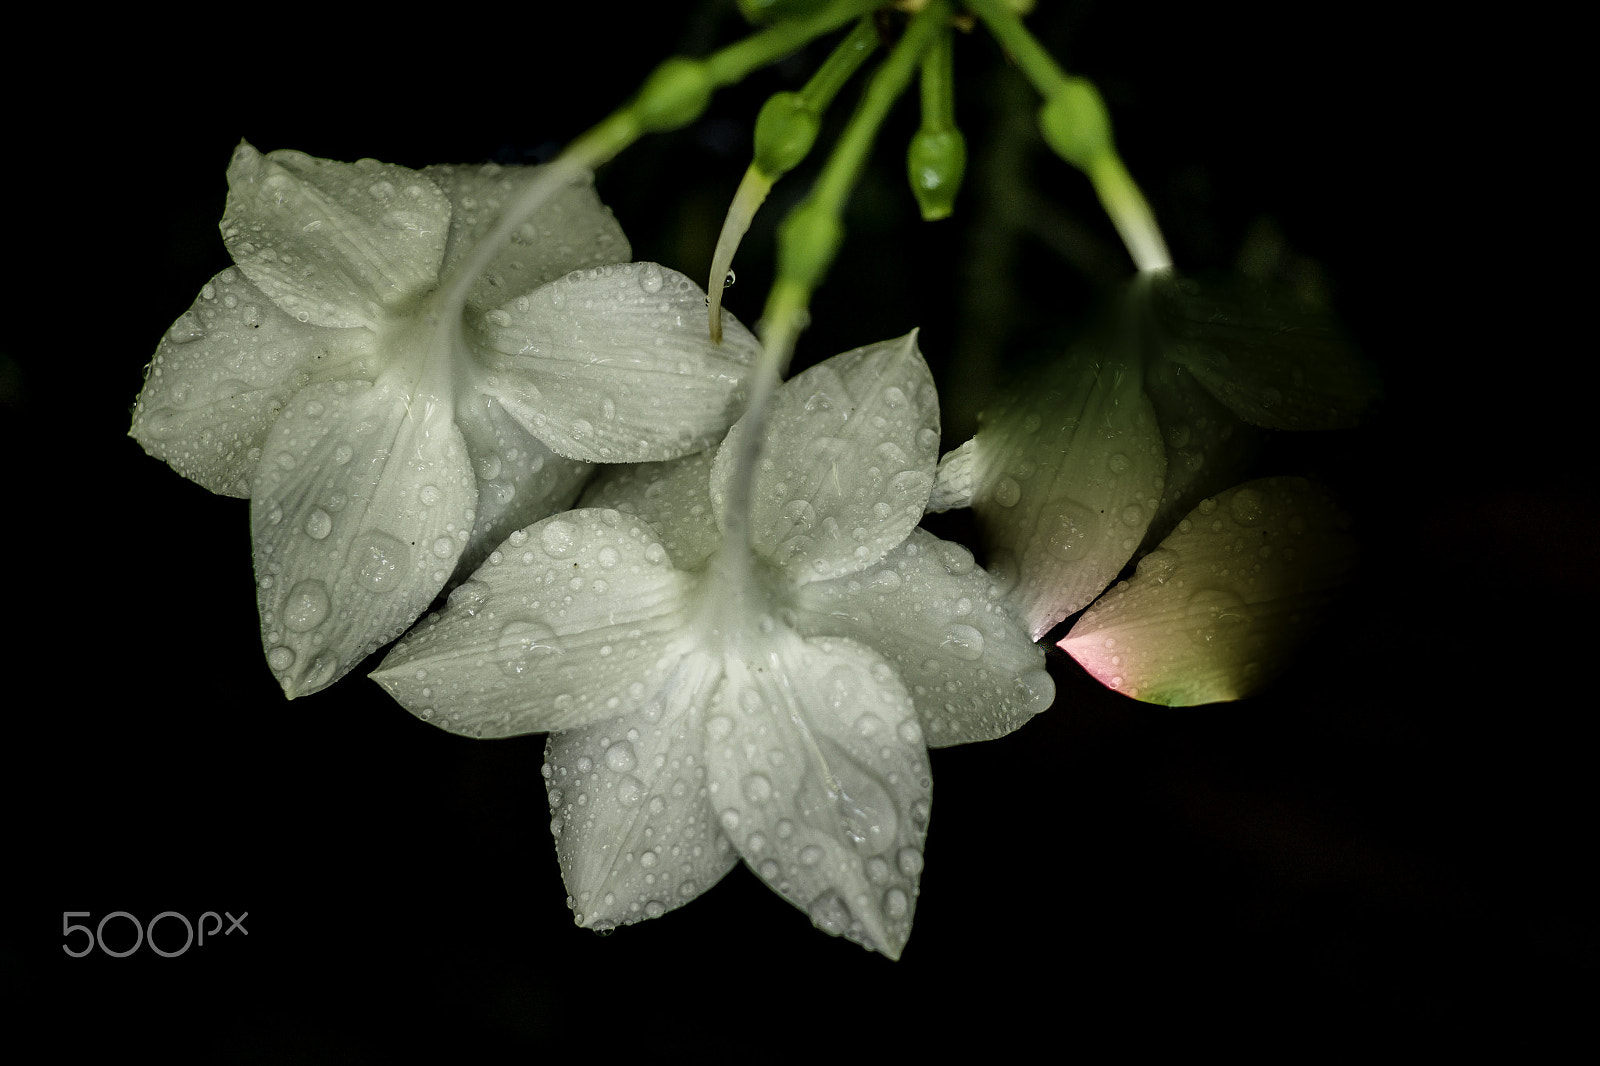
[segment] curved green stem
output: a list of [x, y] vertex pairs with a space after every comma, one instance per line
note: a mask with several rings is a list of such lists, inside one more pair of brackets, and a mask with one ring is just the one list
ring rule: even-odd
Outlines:
[[774, 183], [803, 159], [813, 145], [821, 114], [878, 43], [877, 31], [871, 18], [862, 18], [798, 93], [779, 93], [767, 101], [757, 122], [755, 158], [741, 182], [720, 231], [706, 287], [709, 301], [709, 328], [712, 341], [720, 344], [722, 334], [721, 311], [724, 280], [747, 229]]
[[1110, 133], [1110, 123], [1098, 94], [1084, 79], [1069, 77], [1023, 24], [1017, 13], [1002, 0], [966, 0], [967, 6], [980, 17], [1046, 102], [1040, 114], [1044, 135], [1052, 149], [1087, 175], [1140, 272], [1169, 269], [1173, 263], [1153, 211], [1116, 151]]

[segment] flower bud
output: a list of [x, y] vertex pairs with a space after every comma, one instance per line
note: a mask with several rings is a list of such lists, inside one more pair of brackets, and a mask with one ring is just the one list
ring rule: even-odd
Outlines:
[[804, 101], [800, 94], [792, 92], [778, 92], [768, 99], [759, 113], [754, 130], [754, 164], [765, 176], [774, 180], [791, 170], [804, 158], [814, 144], [819, 128], [819, 117]]
[[949, 217], [964, 173], [966, 157], [964, 138], [957, 129], [936, 130], [923, 128], [912, 137], [907, 154], [908, 177], [924, 221], [933, 221]]
[[1040, 109], [1039, 122], [1045, 140], [1058, 155], [1078, 168], [1086, 170], [1101, 155], [1111, 149], [1112, 142], [1110, 120], [1099, 93], [1088, 80], [1080, 78], [1068, 78]]
[[645, 82], [631, 108], [645, 132], [663, 132], [681, 127], [696, 119], [706, 108], [714, 87], [709, 67], [706, 63], [681, 57], [672, 57], [661, 63]]

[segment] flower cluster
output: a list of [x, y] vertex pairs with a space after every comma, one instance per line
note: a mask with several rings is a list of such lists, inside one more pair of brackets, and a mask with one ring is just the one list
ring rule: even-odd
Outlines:
[[151, 453], [214, 492], [248, 497], [263, 643], [268, 662], [289, 698], [325, 687], [409, 627], [459, 571], [469, 570], [510, 531], [570, 505], [593, 463], [667, 459], [707, 447], [731, 423], [757, 342], [730, 318], [721, 346], [706, 339], [704, 295], [688, 278], [654, 264], [626, 264], [628, 242], [587, 183], [559, 189], [498, 248], [480, 247], [498, 218], [539, 175], [539, 168], [433, 167], [417, 171], [367, 160], [346, 164], [240, 144], [228, 169], [229, 194], [221, 231], [236, 265], [216, 276], [160, 342], [136, 407], [131, 434]]
[[[430, 167], [419, 172], [366, 160], [347, 165], [241, 145], [231, 162], [223, 236], [234, 259], [160, 342], [134, 413], [132, 435], [151, 453], [215, 492], [248, 497], [265, 658], [289, 698], [325, 687], [404, 632], [373, 677], [407, 709], [442, 728], [480, 738], [548, 732], [545, 773], [558, 856], [579, 925], [603, 929], [659, 915], [702, 894], [740, 861], [824, 929], [896, 958], [910, 933], [932, 800], [927, 748], [1003, 737], [1051, 704], [1055, 690], [1036, 641], [1073, 612], [1085, 612], [1060, 646], [1109, 686], [1141, 699], [1180, 704], [1235, 698], [1260, 683], [1350, 570], [1354, 551], [1336, 507], [1299, 479], [1265, 479], [1202, 499], [1245, 453], [1251, 425], [1310, 428], [1339, 423], [1365, 402], [1365, 380], [1320, 352], [1310, 373], [1276, 347], [1278, 316], [1221, 318], [1166, 274], [1146, 276], [1142, 296], [1172, 324], [1159, 345], [1109, 343], [1071, 355], [989, 415], [978, 435], [939, 462], [939, 401], [915, 333], [834, 356], [781, 385], [752, 333], [719, 310], [720, 340], [712, 340], [705, 294], [681, 275], [653, 263], [626, 263], [628, 243], [589, 185], [538, 168]], [[987, 571], [966, 548], [919, 528], [926, 511], [973, 507], [989, 549]], [[410, 628], [448, 588], [446, 606]], [[1143, 550], [1131, 580], [1116, 577]]]
[[716, 454], [606, 473], [575, 510], [514, 533], [441, 611], [400, 641], [374, 676], [407, 708], [447, 728], [483, 737], [549, 730], [546, 771], [560, 862], [580, 924], [602, 929], [657, 915], [706, 891], [740, 859], [823, 928], [897, 957], [909, 933], [931, 797], [925, 747], [1000, 737], [1049, 705], [1055, 691], [1038, 648], [1002, 601], [1002, 591], [966, 549], [917, 529], [933, 482], [938, 435], [936, 391], [912, 335], [837, 356], [787, 382], [776, 395], [753, 494], [750, 546], [726, 537], [728, 491], [745, 426], [737, 424]]

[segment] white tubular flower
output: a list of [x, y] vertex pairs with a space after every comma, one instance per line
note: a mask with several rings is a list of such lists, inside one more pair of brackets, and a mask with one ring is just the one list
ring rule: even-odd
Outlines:
[[551, 730], [546, 767], [558, 852], [579, 924], [602, 929], [658, 915], [706, 891], [739, 859], [822, 928], [897, 958], [910, 932], [932, 793], [925, 747], [1002, 736], [1051, 703], [1054, 690], [1037, 647], [969, 552], [917, 529], [933, 480], [938, 439], [936, 391], [912, 335], [840, 355], [782, 385], [773, 398], [764, 449], [751, 486], [750, 544], [723, 536], [745, 423], [736, 424], [717, 454], [622, 470], [595, 486], [580, 508], [514, 533], [446, 606], [397, 644], [374, 677], [411, 711], [450, 730], [483, 737]]
[[269, 664], [289, 698], [319, 690], [400, 633], [422, 613], [464, 561], [468, 569], [510, 531], [571, 504], [592, 463], [661, 460], [709, 447], [732, 421], [756, 341], [730, 319], [720, 348], [705, 339], [703, 294], [687, 278], [652, 264], [606, 266], [628, 257], [628, 243], [587, 182], [557, 189], [498, 250], [481, 244], [508, 205], [538, 180], [542, 168], [431, 167], [419, 172], [366, 159], [350, 165], [240, 145], [230, 165], [223, 237], [236, 265], [215, 277], [159, 344], [134, 413], [131, 435], [149, 452], [214, 492], [249, 498], [263, 642]]

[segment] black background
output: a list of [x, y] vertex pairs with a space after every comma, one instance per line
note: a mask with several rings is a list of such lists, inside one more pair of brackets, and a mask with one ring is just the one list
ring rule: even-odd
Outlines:
[[[76, 104], [50, 79], [11, 86], [9, 322], [0, 366], [13, 597], [6, 625], [10, 882], [1, 948], [7, 1008], [66, 1052], [103, 1037], [134, 1049], [228, 1061], [385, 1062], [424, 1053], [468, 1060], [573, 1049], [619, 1054], [925, 1049], [968, 1038], [998, 1048], [1041, 1036], [1063, 1055], [1103, 1048], [1263, 1048], [1283, 1058], [1380, 1039], [1428, 1048], [1548, 1039], [1592, 1003], [1595, 948], [1585, 638], [1597, 581], [1578, 552], [1596, 526], [1579, 414], [1592, 393], [1563, 331], [1574, 312], [1530, 236], [1566, 203], [1559, 187], [1512, 184], [1513, 104], [1449, 70], [1450, 46], [1354, 8], [1324, 18], [1273, 6], [1166, 10], [1088, 2], [1047, 5], [1035, 26], [1067, 68], [1095, 77], [1181, 267], [1220, 271], [1263, 219], [1320, 268], [1345, 324], [1386, 378], [1387, 400], [1363, 431], [1279, 440], [1259, 472], [1313, 474], [1333, 484], [1359, 523], [1368, 567], [1328, 629], [1275, 688], [1236, 705], [1170, 710], [1113, 697], [1057, 655], [1058, 704], [1008, 739], [933, 753], [936, 800], [914, 933], [898, 964], [822, 934], [742, 867], [687, 908], [603, 938], [572, 926], [549, 837], [540, 737], [473, 743], [419, 723], [356, 672], [322, 695], [284, 703], [259, 651], [245, 502], [212, 496], [148, 457], [124, 433], [155, 342], [227, 258], [216, 229], [235, 143], [407, 164], [542, 159], [621, 102], [664, 54], [703, 54], [740, 32], [731, 5], [592, 5], [562, 16], [446, 8], [345, 25], [335, 12], [242, 11], [175, 18], [151, 45], [126, 44], [146, 24], [63, 27], [57, 69], [89, 88]], [[1008, 83], [1000, 53], [981, 32], [958, 41], [959, 97], [973, 161], [956, 220], [921, 225], [901, 177], [914, 108], [901, 108], [856, 196], [842, 260], [816, 297], [799, 364], [922, 326], [922, 347], [944, 381], [1003, 326], [1002, 364], [1064, 345], [1126, 266], [1085, 182], [1035, 147], [1020, 156], [1052, 240], [1023, 239], [1002, 277], [982, 273], [980, 177]], [[767, 92], [799, 83], [821, 53], [723, 93], [695, 127], [641, 143], [601, 173], [600, 188], [642, 258], [703, 276], [720, 217], [748, 160], [750, 123]], [[66, 957], [61, 913], [136, 914], [247, 912], [246, 928], [177, 957]], [[728, 306], [749, 323], [765, 297], [775, 208], [807, 179], [802, 169], [775, 196], [742, 253]]]

